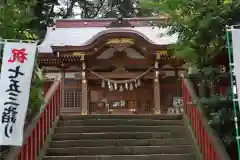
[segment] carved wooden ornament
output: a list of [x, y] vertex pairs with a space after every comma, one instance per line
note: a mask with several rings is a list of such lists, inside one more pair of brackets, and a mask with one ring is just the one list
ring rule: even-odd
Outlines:
[[107, 44], [111, 45], [112, 44], [134, 44], [135, 43], [133, 39], [129, 38], [112, 38], [114, 39], [109, 39], [107, 42]]
[[79, 57], [82, 56], [83, 56], [87, 53], [83, 52], [73, 52], [73, 56]]
[[115, 49], [115, 51], [117, 51], [121, 52], [125, 50], [127, 48], [134, 44], [134, 40], [130, 38], [112, 38], [114, 39], [109, 39], [106, 44], [109, 45]]

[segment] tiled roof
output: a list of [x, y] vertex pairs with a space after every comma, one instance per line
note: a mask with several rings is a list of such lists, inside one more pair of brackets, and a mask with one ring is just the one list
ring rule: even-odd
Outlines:
[[[93, 27], [89, 26], [83, 27], [75, 26], [69, 27], [69, 23], [65, 28], [62, 24], [61, 27], [48, 27], [46, 35], [44, 40], [38, 47], [39, 54], [40, 53], [52, 53], [52, 49], [51, 46], [84, 46], [90, 44], [95, 40], [105, 34], [112, 33], [126, 33], [133, 33], [140, 36], [150, 43], [157, 45], [166, 45], [176, 43], [177, 39], [177, 34], [171, 36], [166, 34], [168, 29], [166, 28], [161, 28], [154, 26], [150, 26], [144, 25], [146, 26], [126, 27], [120, 27], [110, 28], [105, 26], [103, 27]], [[66, 24], [69, 21], [65, 21]], [[121, 37], [117, 37], [115, 38], [119, 38]], [[70, 19], [69, 22], [71, 22]]]

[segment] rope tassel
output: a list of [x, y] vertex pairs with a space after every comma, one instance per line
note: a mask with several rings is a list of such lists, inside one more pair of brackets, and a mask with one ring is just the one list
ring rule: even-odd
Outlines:
[[[107, 78], [104, 77], [95, 72], [90, 69], [88, 69], [90, 72], [91, 73], [97, 77], [102, 80], [101, 88], [105, 88], [105, 82], [107, 82], [108, 86], [110, 91], [117, 90], [118, 88], [118, 83], [119, 85], [119, 91], [122, 92], [124, 91], [124, 87], [127, 91], [128, 89], [132, 91], [135, 86], [136, 88], [140, 86], [141, 86], [141, 81], [140, 79], [147, 74], [154, 68], [152, 67], [150, 68], [138, 76], [134, 78], [126, 80], [114, 80]], [[133, 85], [134, 83], [134, 87]]]

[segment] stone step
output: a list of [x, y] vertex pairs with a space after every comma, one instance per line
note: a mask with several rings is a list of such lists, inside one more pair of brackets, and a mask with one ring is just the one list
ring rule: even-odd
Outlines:
[[93, 139], [91, 140], [100, 139], [150, 139], [148, 138], [153, 139], [174, 138], [182, 138], [186, 137], [186, 133], [180, 132], [153, 132], [155, 133], [149, 132], [108, 132], [104, 133], [57, 133], [53, 135], [52, 139], [53, 141], [70, 140], [78, 140]]
[[60, 121], [58, 125], [55, 129], [55, 134], [53, 135], [45, 156], [42, 160], [161, 160], [197, 160], [196, 152], [191, 139], [186, 132], [183, 121], [182, 116], [136, 115], [88, 115], [84, 116], [78, 115], [65, 115], [60, 117]]
[[184, 127], [182, 126], [143, 126], [125, 125], [118, 125], [114, 126], [71, 126], [57, 127], [55, 130], [56, 133], [82, 133], [86, 132], [90, 133], [97, 132], [101, 133], [104, 132], [139, 132], [143, 131], [154, 132], [184, 132], [186, 131]]
[[60, 156], [79, 155], [102, 155], [100, 154], [107, 155], [130, 155], [149, 154], [187, 154], [192, 153], [194, 152], [194, 148], [190, 145], [173, 145], [169, 146], [117, 146], [97, 147], [79, 147], [59, 148], [49, 148], [46, 153], [46, 156]]
[[63, 147], [61, 148], [76, 147], [91, 147], [110, 146], [159, 146], [178, 145], [191, 145], [191, 140], [190, 140], [186, 138], [166, 138], [164, 139], [110, 139], [90, 140], [79, 140], [59, 141], [54, 141], [50, 143], [50, 147], [52, 148], [56, 148]]
[[59, 126], [86, 126], [84, 125], [93, 126], [97, 126], [95, 125], [102, 126], [121, 125], [127, 125], [146, 126], [173, 126], [171, 125], [178, 126], [183, 126], [183, 120], [160, 120], [142, 119], [89, 119], [87, 120], [70, 120], [60, 121], [58, 125]]
[[164, 154], [156, 154], [154, 155], [106, 155], [88, 156], [83, 156], [85, 155], [79, 156], [46, 156], [42, 159], [45, 160], [195, 160], [197, 159], [195, 154], [170, 154], [172, 155]]
[[60, 120], [80, 120], [97, 119], [143, 119], [160, 120], [181, 120], [182, 118], [182, 116], [180, 115], [177, 116], [173, 115], [62, 115], [61, 117], [60, 115]]

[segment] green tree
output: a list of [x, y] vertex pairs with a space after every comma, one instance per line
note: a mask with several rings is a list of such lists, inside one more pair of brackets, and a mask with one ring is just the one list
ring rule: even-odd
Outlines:
[[[238, 159], [238, 153], [236, 137], [236, 130], [234, 120], [235, 116], [233, 108], [233, 102], [231, 92], [232, 91], [230, 87], [229, 88], [227, 95], [217, 95], [213, 96], [210, 98], [201, 98], [199, 102], [198, 102], [203, 108], [205, 112], [205, 116], [206, 116], [211, 127], [217, 132], [219, 137], [222, 141], [222, 142], [225, 146], [229, 154], [232, 159]], [[237, 115], [238, 119], [240, 116], [239, 112], [238, 111]], [[237, 125], [240, 125], [239, 121]]]
[[125, 1], [119, 0], [80, 0], [82, 1], [76, 0], [35, 0], [35, 4], [31, 7], [32, 13], [34, 18], [31, 21], [29, 26], [32, 31], [33, 29], [41, 39], [44, 38], [47, 26], [52, 26], [55, 18], [64, 18], [62, 19], [71, 18], [97, 18], [95, 17], [113, 18], [117, 17], [119, 13], [125, 17], [134, 17], [138, 15], [137, 0], [123, 0]]
[[1, 38], [12, 39], [26, 39], [30, 40], [32, 39], [36, 39], [36, 37], [31, 31], [28, 26], [30, 21], [34, 17], [31, 17], [31, 8], [35, 3], [33, 0], [26, 3], [25, 1], [21, 2], [23, 1], [12, 0], [5, 4], [0, 7], [0, 36]]
[[178, 43], [170, 47], [173, 50], [174, 54], [184, 59], [188, 64], [197, 68], [199, 72], [197, 77], [200, 79], [200, 91], [199, 89], [200, 102], [206, 112], [206, 115], [212, 128], [217, 131], [219, 135], [233, 159], [237, 159], [236, 144], [236, 140], [235, 136], [234, 117], [232, 103], [232, 96], [212, 96], [210, 99], [206, 94], [206, 85], [210, 86], [208, 82], [212, 82], [219, 76], [216, 76], [217, 70], [213, 67], [216, 57], [220, 54], [227, 54], [225, 49], [226, 41], [226, 25], [233, 25], [238, 23], [240, 19], [239, 15], [240, 13], [240, 1], [236, 0], [141, 0], [141, 10], [143, 10], [149, 14], [166, 14], [169, 19], [165, 27], [169, 27], [169, 34], [177, 33], [179, 37]]
[[[59, 12], [60, 17], [65, 18], [67, 18], [77, 16], [83, 18], [92, 18], [99, 17], [112, 18], [116, 17], [120, 13], [124, 17], [132, 17], [136, 16], [137, 12], [137, 0], [80, 0], [82, 1], [74, 0], [61, 0], [60, 3], [63, 4], [59, 8]], [[74, 12], [74, 10], [79, 10], [79, 12]]]
[[57, 17], [57, 12], [55, 12], [54, 7], [55, 9], [58, 5], [59, 6], [58, 0], [36, 0], [36, 1], [33, 7], [32, 8], [32, 13], [34, 18], [31, 21], [29, 25], [31, 28], [31, 30], [34, 30], [36, 34], [37, 34], [40, 39], [44, 38], [47, 26], [52, 26], [55, 18]]
[[[31, 7], [35, 5], [35, 1], [34, 0], [30, 1], [24, 1], [12, 0], [0, 7], [0, 38], [5, 39], [14, 39], [31, 40], [35, 40], [38, 38], [37, 37], [31, 29], [30, 30], [29, 24], [34, 17], [32, 17], [31, 11], [32, 11]], [[42, 74], [36, 62], [32, 79], [32, 83], [31, 87], [29, 104], [28, 115], [30, 114], [31, 116], [37, 112], [43, 102], [43, 83]], [[1, 48], [5, 46], [0, 46]]]
[[141, 10], [145, 10], [150, 14], [161, 14], [163, 13], [168, 15], [169, 19], [168, 23], [165, 25], [169, 27], [169, 34], [177, 33], [179, 37], [177, 44], [171, 47], [176, 55], [182, 58], [187, 61], [189, 65], [197, 67], [198, 69], [201, 81], [200, 84], [200, 92], [201, 96], [206, 96], [206, 92], [205, 88], [207, 83], [209, 79], [214, 78], [214, 70], [211, 65], [214, 63], [216, 56], [222, 53], [226, 53], [225, 48], [225, 26], [234, 24], [240, 20], [239, 13], [240, 15], [240, 1], [232, 0], [233, 1], [219, 0], [152, 0], [141, 0]]
[[[30, 26], [30, 22], [35, 18], [32, 15], [32, 10], [31, 9], [35, 4], [34, 0], [25, 1], [13, 0], [8, 0], [7, 3], [1, 4], [0, 7], [0, 40], [3, 39], [16, 39], [31, 40], [35, 40], [38, 38], [37, 37], [34, 33], [34, 32]], [[29, 101], [29, 105], [26, 120], [29, 121], [35, 113], [39, 111], [40, 108], [43, 103], [43, 84], [42, 73], [38, 66], [37, 67], [37, 63], [35, 63], [34, 73], [33, 74], [31, 87]], [[3, 159], [9, 151], [10, 147], [6, 146], [2, 146], [0, 147], [1, 153], [0, 152], [1, 156], [0, 158]], [[0, 46], [0, 56], [1, 54], [2, 56], [3, 47], [4, 47], [1, 43]], [[0, 67], [1, 65], [1, 56], [0, 57]]]

